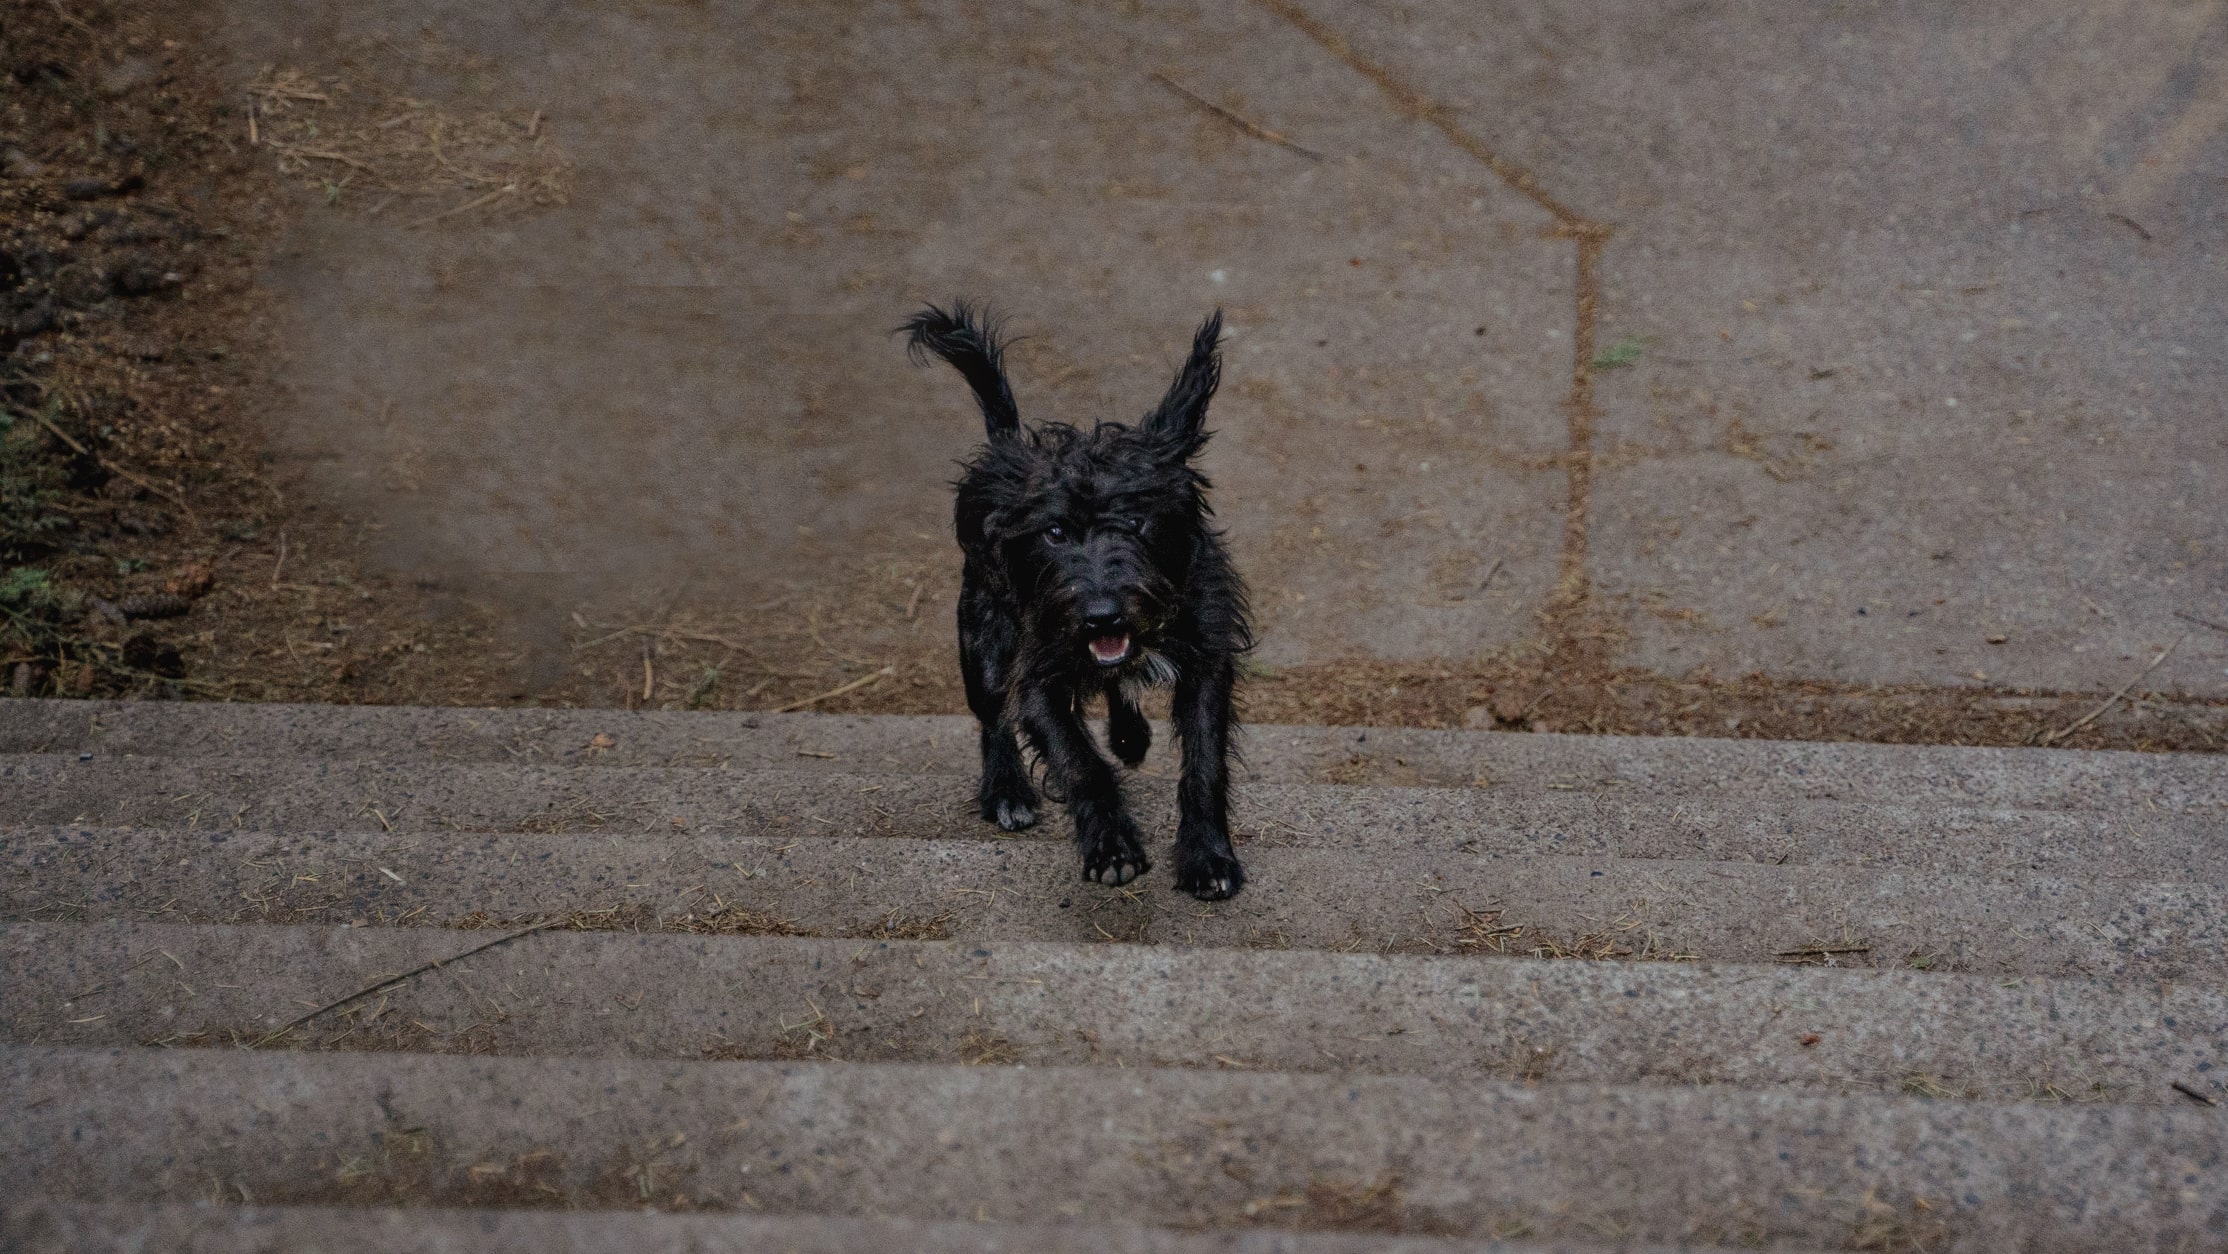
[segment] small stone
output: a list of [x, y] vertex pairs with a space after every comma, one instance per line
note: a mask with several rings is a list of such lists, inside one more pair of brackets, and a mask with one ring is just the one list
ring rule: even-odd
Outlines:
[[119, 529], [129, 534], [144, 536], [158, 536], [166, 534], [171, 530], [171, 523], [167, 514], [159, 509], [124, 508], [117, 511], [116, 518]]
[[124, 258], [117, 266], [111, 281], [117, 293], [128, 296], [143, 296], [158, 290], [165, 285], [179, 281], [178, 276], [168, 272], [152, 258], [137, 255]]
[[155, 62], [143, 57], [129, 57], [102, 72], [98, 79], [99, 90], [105, 95], [112, 97], [120, 96], [155, 80], [160, 69]]
[[43, 333], [55, 327], [58, 317], [57, 305], [52, 297], [44, 297], [30, 308], [19, 314], [12, 320], [11, 330], [21, 341]]
[[1491, 716], [1502, 724], [1515, 725], [1531, 706], [1530, 694], [1516, 690], [1502, 690], [1494, 693], [1489, 699], [1488, 706]]
[[82, 308], [95, 304], [107, 296], [110, 278], [90, 263], [70, 263], [56, 271], [51, 281], [51, 286], [55, 299], [65, 307]]
[[125, 642], [122, 649], [122, 659], [126, 667], [143, 672], [149, 672], [164, 678], [183, 678], [185, 667], [181, 651], [176, 645], [159, 640], [150, 633], [142, 633], [132, 637]]

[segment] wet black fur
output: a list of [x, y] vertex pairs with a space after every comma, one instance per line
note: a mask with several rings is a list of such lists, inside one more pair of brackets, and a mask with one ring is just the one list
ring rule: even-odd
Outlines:
[[[1173, 724], [1183, 752], [1176, 854], [1176, 887], [1203, 899], [1229, 898], [1244, 885], [1244, 872], [1230, 845], [1227, 821], [1237, 659], [1252, 646], [1246, 592], [1211, 521], [1207, 480], [1192, 463], [1210, 437], [1203, 424], [1220, 376], [1220, 311], [1198, 328], [1187, 359], [1160, 404], [1136, 426], [1103, 421], [1087, 431], [1059, 423], [1022, 427], [1004, 370], [998, 328], [958, 302], [949, 311], [930, 305], [902, 327], [916, 361], [932, 354], [955, 367], [968, 382], [983, 413], [988, 440], [965, 464], [954, 511], [965, 567], [957, 621], [969, 705], [981, 725], [980, 815], [1009, 831], [1033, 825], [1039, 800], [1016, 737], [1026, 738], [1072, 817], [1086, 880], [1123, 884], [1151, 868], [1117, 776], [1084, 724], [1086, 704], [1097, 694], [1108, 702], [1110, 748], [1130, 768], [1144, 761], [1152, 734], [1130, 691], [1156, 681], [1173, 683]], [[1112, 638], [1112, 623], [1128, 634], [1131, 654], [1119, 666], [1101, 666], [1089, 650], [1092, 637]]]

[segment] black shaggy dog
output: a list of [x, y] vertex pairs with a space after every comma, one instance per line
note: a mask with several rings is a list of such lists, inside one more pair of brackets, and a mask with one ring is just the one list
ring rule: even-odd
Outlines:
[[1210, 522], [1206, 479], [1192, 464], [1210, 436], [1203, 424], [1220, 376], [1220, 311], [1199, 327], [1186, 360], [1161, 403], [1136, 426], [1101, 421], [1088, 431], [1058, 423], [1023, 428], [1003, 369], [997, 329], [957, 302], [947, 311], [930, 305], [902, 326], [916, 361], [931, 353], [957, 368], [980, 402], [988, 437], [957, 484], [956, 523], [965, 563], [957, 626], [969, 705], [981, 724], [980, 816], [1011, 832], [1034, 824], [1038, 799], [1015, 736], [1025, 735], [1071, 814], [1086, 879], [1110, 886], [1124, 884], [1151, 868], [1113, 766], [1101, 754], [1084, 723], [1085, 704], [1097, 693], [1107, 700], [1111, 749], [1134, 768], [1147, 754], [1151, 732], [1135, 701], [1146, 686], [1173, 684], [1173, 722], [1183, 750], [1176, 855], [1176, 887], [1204, 900], [1226, 899], [1241, 890], [1245, 876], [1227, 835], [1227, 802], [1236, 661], [1251, 645], [1246, 592]]

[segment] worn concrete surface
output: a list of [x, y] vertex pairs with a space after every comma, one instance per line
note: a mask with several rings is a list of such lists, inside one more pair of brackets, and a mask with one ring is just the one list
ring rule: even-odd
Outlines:
[[[1234, 337], [1211, 463], [1237, 551], [1259, 592], [1268, 661], [1465, 656], [1530, 635], [1567, 552], [1623, 635], [1613, 659], [1664, 669], [1868, 681], [2114, 688], [2185, 630], [2195, 633], [2148, 683], [2193, 695], [2228, 695], [2228, 636], [2172, 617], [2177, 610], [2228, 621], [2228, 541], [2217, 506], [2228, 450], [2218, 412], [2228, 311], [2218, 187], [2228, 162], [2228, 14], [2213, 2], [1956, 6], [1385, 2], [1344, 6], [814, 5], [726, 3], [580, 12], [530, 5], [235, 4], [227, 37], [246, 63], [314, 59], [382, 34], [415, 48], [421, 30], [492, 65], [461, 77], [404, 67], [426, 89], [539, 104], [582, 169], [572, 207], [510, 225], [407, 232], [339, 213], [311, 213], [276, 281], [289, 296], [297, 396], [277, 434], [334, 498], [385, 526], [396, 562], [483, 585], [538, 581], [545, 606], [673, 587], [730, 607], [785, 582], [837, 590], [863, 564], [948, 567], [943, 483], [974, 425], [955, 379], [908, 369], [884, 332], [914, 301], [964, 292], [1008, 307], [1035, 338], [1015, 360], [1025, 410], [1073, 421], [1138, 413], [1205, 307], [1227, 305]], [[1569, 491], [1580, 429], [1566, 415], [1583, 251], [1480, 154], [1521, 165], [1572, 220], [1608, 226], [1592, 311], [1597, 352], [1632, 338], [1639, 360], [1595, 373], [1591, 493]], [[1323, 155], [1321, 161], [1249, 138], [1150, 77], [1161, 70]]]
[[[287, 1047], [407, 1047], [424, 1051], [605, 1057], [763, 1058], [1191, 1068], [1793, 1088], [1820, 1091], [2176, 1104], [2175, 1081], [2228, 1101], [2228, 992], [2191, 985], [1687, 963], [1617, 963], [1001, 942], [914, 942], [554, 931], [442, 967], [442, 978], [405, 984], [285, 1040]], [[160, 1043], [224, 1045], [273, 1033], [311, 1007], [463, 950], [468, 939], [433, 928], [0, 923], [0, 957], [12, 974], [0, 1039], [84, 1048]]]
[[1409, 1236], [1275, 1232], [1181, 1233], [1151, 1228], [800, 1216], [633, 1214], [610, 1213], [189, 1205], [91, 1205], [42, 1200], [30, 1203], [0, 1202], [0, 1241], [27, 1254], [71, 1254], [94, 1249], [156, 1249], [183, 1254], [457, 1254], [682, 1254], [758, 1250], [797, 1254], [856, 1254], [902, 1250], [912, 1254], [1611, 1254], [1672, 1254], [1674, 1247], [1584, 1242], [1479, 1241]]
[[[1337, 1250], [1243, 1235], [1250, 1227], [1564, 1240], [1876, 1248], [1885, 1239], [1953, 1251], [2207, 1248], [2228, 1231], [2220, 1041], [2228, 1026], [2228, 887], [2210, 757], [1735, 745], [1455, 733], [1382, 742], [1435, 774], [1469, 760], [1579, 772], [1569, 787], [1358, 786], [1310, 781], [1361, 730], [1280, 732], [1239, 830], [1253, 879], [1238, 899], [1206, 905], [1173, 892], [1164, 870], [1118, 892], [1081, 882], [1060, 825], [1005, 839], [967, 817], [968, 780], [917, 749], [949, 721], [610, 715], [581, 750], [584, 712], [315, 717], [303, 709], [80, 710], [114, 717], [100, 729], [26, 704], [0, 737], [59, 737], [62, 752], [1, 757], [0, 972], [0, 1235], [53, 1242], [112, 1221], [166, 1248], [286, 1235], [441, 1246], [461, 1230], [443, 1214], [393, 1215], [386, 1205], [483, 1207], [468, 1223], [508, 1241], [719, 1242], [719, 1228], [624, 1224], [650, 1203], [789, 1221], [736, 1233], [836, 1243], [874, 1230], [952, 1246], [1193, 1251], [1163, 1232], [948, 1227], [954, 1221], [1218, 1228], [1208, 1248]], [[212, 1198], [312, 1208], [195, 1222], [158, 1208]], [[603, 1210], [602, 1219], [502, 1217], [499, 1207], [564, 1203]], [[1165, 840], [1166, 780], [1145, 780], [1139, 812]], [[19, 825], [87, 810], [129, 826]], [[2052, 809], [1972, 805], [2033, 789]], [[314, 1011], [301, 1035], [231, 1049]], [[736, 754], [726, 767], [697, 760], [706, 741]]]
[[[1569, 792], [1737, 800], [1744, 804], [1832, 800], [1864, 804], [2217, 815], [2228, 808], [2228, 761], [2211, 755], [1535, 734], [1417, 729], [1249, 725], [1241, 729], [1239, 777], [1249, 783], [1481, 787], [1503, 804], [1514, 795]], [[966, 716], [844, 716], [718, 712], [176, 704], [152, 702], [16, 700], [0, 703], [0, 754], [347, 760], [339, 769], [401, 775], [426, 764], [488, 762], [614, 768], [704, 768], [973, 777], [980, 770], [975, 724]], [[1160, 724], [1145, 777], [1168, 776], [1171, 738]]]
[[[402, 765], [197, 758], [77, 758], [0, 756], [0, 788], [10, 796], [12, 821], [279, 833], [352, 828], [597, 833], [659, 838], [695, 832], [779, 838], [803, 833], [941, 841], [1064, 842], [1071, 829], [1055, 814], [1023, 834], [1008, 834], [978, 819], [973, 781], [964, 777], [680, 768], [582, 769], [543, 765]], [[2228, 824], [2215, 814], [2021, 811], [1893, 802], [1748, 801], [1712, 796], [1666, 799], [1642, 789], [1503, 794], [1492, 790], [1255, 783], [1232, 811], [1240, 841], [1347, 852], [1355, 858], [1520, 853], [1980, 872], [2017, 869], [2105, 880], [2184, 880], [2228, 885]], [[1141, 827], [1158, 839], [1176, 828], [1175, 789], [1157, 779], [1127, 789]]]
[[1868, 1199], [1927, 1198], [1962, 1250], [2203, 1247], [2228, 1230], [2228, 1125], [2209, 1110], [1910, 1100], [1716, 1089], [1430, 1081], [1424, 1078], [1194, 1071], [257, 1053], [231, 1050], [83, 1051], [0, 1047], [0, 1153], [12, 1188], [63, 1198], [158, 1202], [202, 1197], [213, 1179], [273, 1201], [334, 1190], [302, 1169], [380, 1154], [382, 1136], [414, 1135], [434, 1149], [436, 1178], [463, 1190], [466, 1166], [563, 1146], [549, 1173], [567, 1187], [652, 1178], [697, 1197], [742, 1198], [768, 1210], [1003, 1220], [1107, 1216], [1174, 1226], [1230, 1225], [1264, 1200], [1378, 1180], [1386, 1162], [1400, 1163], [1400, 1213], [1410, 1224], [1453, 1235], [1486, 1235], [1516, 1219], [1554, 1237], [1611, 1229], [1641, 1242], [1689, 1239], [1699, 1232], [1843, 1244]]
[[[326, 921], [461, 927], [600, 913], [605, 926], [628, 927], [693, 916], [708, 928], [786, 925], [817, 935], [858, 938], [905, 936], [1448, 953], [1478, 944], [1632, 956], [1770, 963], [1794, 958], [1838, 966], [2220, 981], [2228, 955], [2228, 885], [2177, 880], [2109, 880], [2008, 869], [1971, 873], [1846, 866], [1468, 851], [1453, 839], [1361, 857], [1350, 849], [1263, 840], [1242, 845], [1251, 880], [1241, 898], [1205, 906], [1172, 890], [1163, 866], [1120, 893], [1079, 881], [1073, 848], [1058, 840], [919, 840], [794, 832], [780, 836], [459, 833], [424, 829], [294, 833], [74, 828], [0, 828], [0, 919], [73, 921], [176, 918], [194, 922]], [[1496, 943], [1477, 928], [1522, 928]]]

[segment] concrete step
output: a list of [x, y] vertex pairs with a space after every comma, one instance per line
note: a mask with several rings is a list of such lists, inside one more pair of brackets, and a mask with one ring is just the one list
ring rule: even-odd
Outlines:
[[1547, 1237], [1857, 1245], [1869, 1224], [1946, 1248], [2046, 1251], [2215, 1247], [2228, 1229], [2228, 1122], [2215, 1110], [1835, 1096], [1714, 1088], [1450, 1082], [1414, 1077], [1094, 1068], [487, 1058], [404, 1054], [10, 1048], [0, 1051], [0, 1193], [121, 1202], [174, 1202], [221, 1194], [272, 1204], [363, 1203], [484, 1204], [531, 1193], [596, 1207], [690, 1206], [783, 1213], [1070, 1223], [1113, 1216], [1152, 1227], [1267, 1226], [1481, 1237], [1519, 1229]]
[[[2228, 809], [2228, 760], [2212, 755], [1525, 734], [1392, 728], [1337, 728], [1261, 725], [1245, 730], [1247, 772], [1261, 781], [1451, 786], [1485, 783], [1502, 792], [1622, 790], [1651, 797], [1825, 798], [2034, 809]], [[822, 767], [835, 770], [969, 775], [976, 769], [974, 724], [962, 717], [515, 709], [491, 710], [39, 700], [0, 700], [0, 752], [233, 757], [373, 758], [390, 763], [517, 761], [626, 766]], [[1168, 769], [1165, 728], [1151, 767]]]
[[1583, 1242], [1480, 1241], [1377, 1233], [1303, 1233], [1273, 1230], [1196, 1233], [1137, 1227], [1085, 1227], [825, 1216], [537, 1211], [383, 1207], [361, 1208], [216, 1205], [101, 1205], [36, 1199], [0, 1205], [0, 1247], [32, 1254], [75, 1254], [95, 1250], [157, 1250], [188, 1254], [463, 1254], [702, 1254], [707, 1250], [779, 1251], [783, 1254], [1137, 1254], [1612, 1254], [1670, 1254], [1674, 1247]]
[[[1009, 839], [977, 818], [973, 783], [951, 777], [687, 768], [587, 769], [533, 764], [395, 764], [354, 761], [18, 756], [0, 758], [0, 779], [14, 822], [273, 830], [384, 826], [481, 831], [672, 833], [702, 829], [737, 834], [839, 833], [942, 840]], [[1314, 848], [1463, 854], [1547, 853], [1577, 856], [1875, 866], [1971, 873], [2018, 869], [2117, 879], [2167, 879], [2228, 885], [2228, 816], [2139, 810], [2123, 813], [1983, 809], [1904, 803], [1514, 794], [1465, 789], [1256, 783], [1241, 791], [1232, 818], [1241, 839]], [[1176, 812], [1171, 780], [1141, 780], [1129, 789], [1148, 832], [1173, 833]], [[1067, 821], [1056, 813], [1023, 839], [1064, 841]]]
[[1163, 868], [1122, 891], [1080, 883], [1072, 851], [1061, 841], [675, 833], [656, 840], [597, 834], [141, 830], [53, 827], [0, 829], [0, 918], [24, 921], [356, 922], [482, 926], [572, 915], [587, 925], [795, 931], [826, 937], [1158, 942], [1184, 945], [1429, 952], [1493, 951], [1770, 962], [1779, 957], [1843, 966], [1912, 967], [2010, 975], [2133, 976], [2218, 983], [2228, 964], [2228, 888], [2183, 882], [2076, 879], [2015, 870], [1971, 875], [1883, 868], [1388, 850], [1376, 852], [1256, 842], [1245, 847], [1253, 878], [1240, 898], [1207, 905], [1175, 893]]
[[[2228, 991], [2171, 984], [1679, 963], [1597, 963], [1006, 942], [929, 942], [547, 931], [456, 960], [480, 939], [431, 928], [0, 924], [0, 970], [8, 971], [0, 1040], [81, 1048], [150, 1044], [657, 1058], [737, 1058], [1272, 1070], [1623, 1083], [1767, 1086], [1827, 1091], [2175, 1104], [2192, 1101], [2175, 1083], [2228, 1104]], [[287, 1031], [301, 1014], [430, 963], [431, 972]]]

